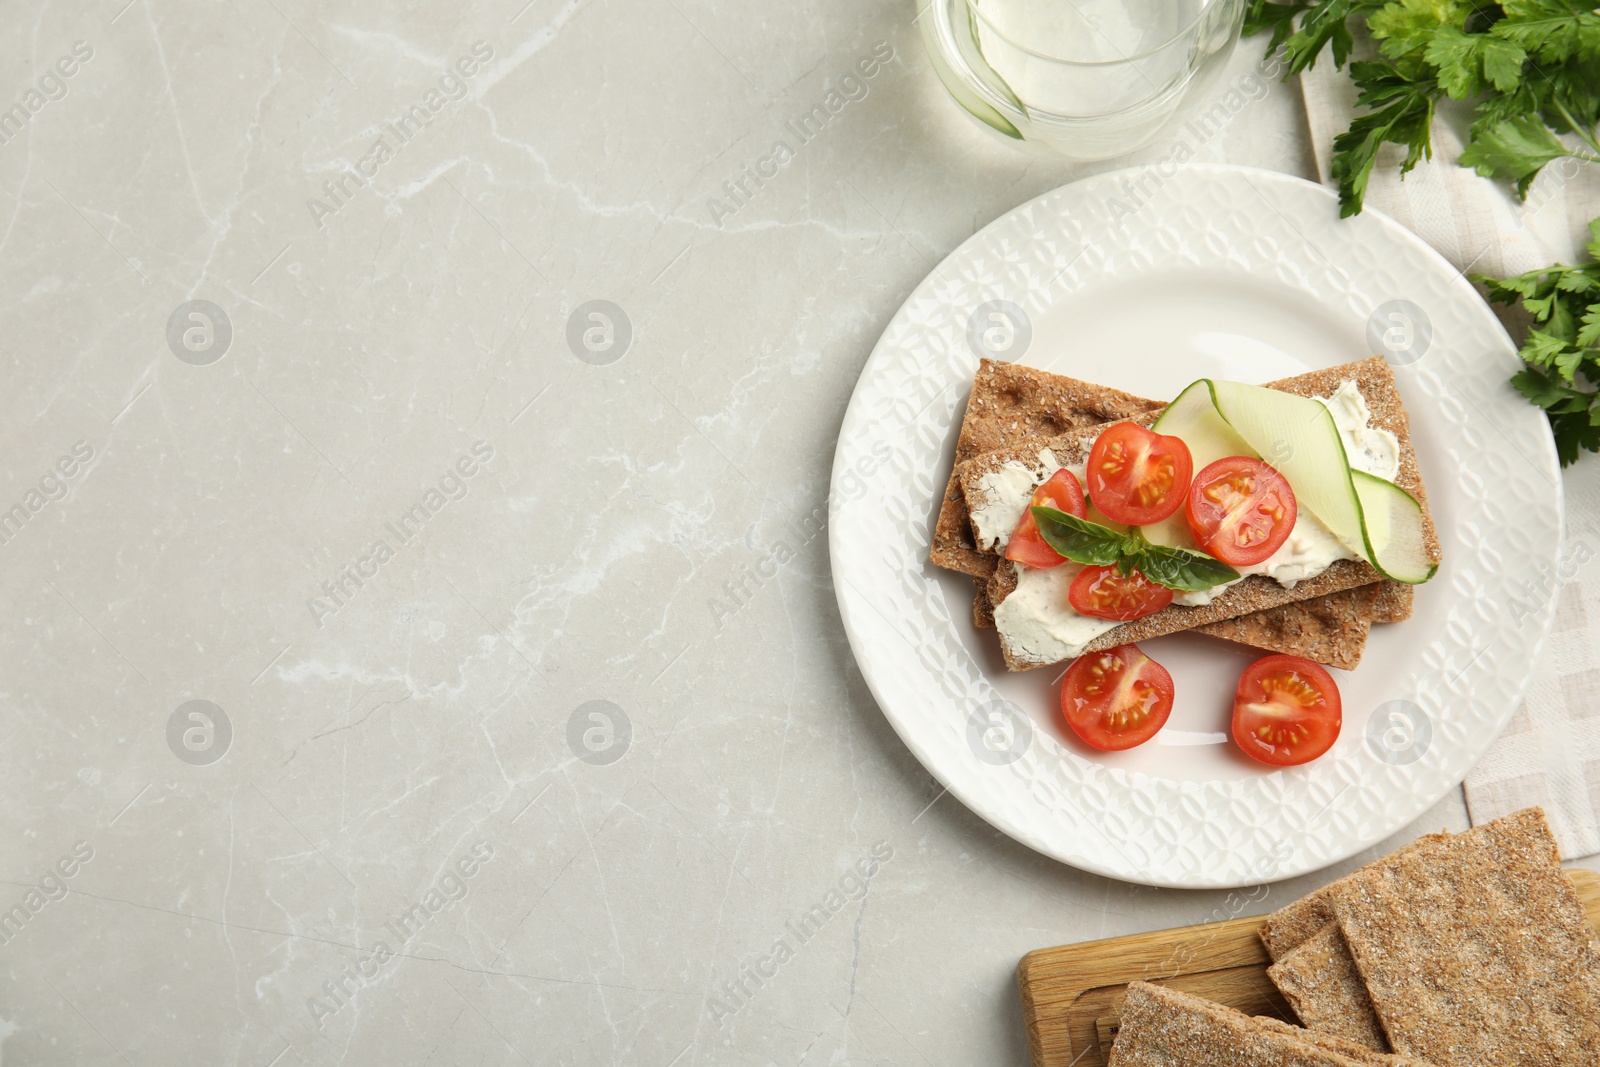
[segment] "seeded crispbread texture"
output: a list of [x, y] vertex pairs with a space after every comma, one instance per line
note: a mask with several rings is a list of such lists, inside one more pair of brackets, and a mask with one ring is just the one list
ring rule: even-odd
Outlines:
[[[1373, 1062], [1350, 1054], [1285, 1025], [1271, 1025], [1219, 1004], [1165, 987], [1136, 982], [1129, 985], [1116, 1038], [1107, 1067], [1362, 1067]], [[1428, 1067], [1385, 1055], [1378, 1060], [1387, 1067]]]
[[1268, 969], [1268, 976], [1284, 995], [1303, 1024], [1311, 1030], [1336, 1036], [1379, 1052], [1388, 1052], [1390, 1047], [1363, 983], [1337, 924], [1330, 922], [1308, 940], [1297, 947]]
[[[1364, 560], [1342, 560], [1290, 590], [1262, 574], [1251, 576], [1220, 594], [1209, 604], [1191, 607], [1175, 605], [1135, 621], [1121, 624], [1087, 644], [1084, 651], [1097, 651], [1326, 595], [1379, 581], [1382, 576]], [[1422, 508], [1424, 546], [1431, 559], [1439, 560], [1439, 545], [1418, 470], [1407, 419], [1390, 369], [1385, 361], [1376, 357], [1269, 383], [1269, 387], [1305, 396], [1330, 396], [1346, 379], [1354, 382], [1369, 406], [1372, 425], [1394, 432], [1399, 444], [1400, 467], [1396, 482], [1414, 496]], [[956, 471], [963, 487], [976, 487], [983, 474], [997, 469], [1008, 460], [1024, 461], [1039, 450], [1029, 445], [1030, 450], [1001, 449], [958, 464]], [[1083, 430], [1076, 429], [1046, 442], [1063, 466], [1083, 461], [1087, 452]], [[1000, 638], [1008, 669], [1022, 670], [1054, 663], [1014, 643], [1001, 630]], [[998, 566], [988, 585], [990, 601], [997, 608], [1017, 586], [1014, 565]], [[1160, 414], [1157, 410], [1127, 420], [1148, 425]]]
[[[1162, 407], [1162, 403], [1094, 384], [1016, 364], [982, 358], [957, 439], [955, 461], [957, 465], [982, 453], [1070, 432], [1074, 427], [1110, 422]], [[998, 557], [979, 551], [973, 541], [968, 514], [958, 479], [951, 473], [935, 529], [929, 560], [939, 566], [985, 579], [994, 572]]]
[[1197, 632], [1262, 649], [1288, 652], [1331, 666], [1352, 671], [1359, 663], [1369, 635], [1375, 602], [1381, 589], [1392, 583], [1385, 581], [1253, 613], [1247, 615], [1194, 627]]
[[1384, 624], [1404, 621], [1410, 618], [1413, 610], [1415, 587], [1409, 584], [1392, 580], [1387, 580], [1376, 585], [1376, 593], [1372, 607], [1370, 621], [1375, 624]]
[[1530, 808], [1400, 857], [1397, 863], [1365, 872], [1332, 895], [1333, 911], [1392, 1046], [1398, 1051], [1430, 1059], [1445, 1067], [1591, 1067], [1600, 1061], [1600, 949], [1579, 898], [1560, 866], [1558, 849], [1541, 809]]

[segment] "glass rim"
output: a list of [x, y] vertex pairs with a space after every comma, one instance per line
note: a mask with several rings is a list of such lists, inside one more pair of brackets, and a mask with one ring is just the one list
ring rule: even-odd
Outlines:
[[1013, 47], [1029, 55], [1053, 64], [1081, 67], [1105, 67], [1131, 63], [1150, 56], [1170, 46], [1191, 32], [1218, 5], [1226, 0], [1207, 0], [1192, 20], [1176, 31], [1165, 40], [1136, 54], [1110, 60], [1079, 60], [1065, 59], [1040, 52], [1018, 41], [1012, 36], [998, 27], [981, 9], [979, 0], [963, 0], [964, 6], [993, 32]]

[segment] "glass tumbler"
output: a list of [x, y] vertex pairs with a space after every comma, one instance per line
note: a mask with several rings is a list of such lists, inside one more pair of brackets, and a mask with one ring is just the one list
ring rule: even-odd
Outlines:
[[930, 0], [918, 20], [926, 47], [943, 84], [966, 110], [994, 129], [1016, 139], [1042, 142], [1073, 160], [1099, 160], [1125, 154], [1154, 140], [1179, 114], [1184, 101], [1208, 88], [1221, 72], [1238, 38], [1245, 0]]

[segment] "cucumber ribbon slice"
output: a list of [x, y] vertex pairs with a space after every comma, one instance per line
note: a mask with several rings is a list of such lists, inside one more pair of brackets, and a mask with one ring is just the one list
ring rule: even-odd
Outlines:
[[[1182, 438], [1191, 450], [1195, 473], [1220, 458], [1245, 454], [1268, 462], [1288, 479], [1300, 507], [1308, 509], [1351, 549], [1361, 554], [1384, 576], [1415, 585], [1428, 581], [1438, 569], [1425, 548], [1422, 507], [1407, 491], [1392, 483], [1351, 467], [1342, 437], [1328, 408], [1318, 400], [1263, 387], [1203, 378], [1187, 387], [1152, 425], [1157, 432]], [[1148, 531], [1153, 541], [1165, 543], [1181, 532], [1174, 528]]]

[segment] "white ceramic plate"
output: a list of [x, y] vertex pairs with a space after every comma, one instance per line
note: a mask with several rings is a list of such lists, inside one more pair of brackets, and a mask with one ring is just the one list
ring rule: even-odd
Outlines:
[[[830, 546], [837, 597], [855, 656], [884, 713], [919, 760], [961, 801], [1010, 836], [1065, 863], [1125, 880], [1164, 886], [1227, 887], [1283, 879], [1339, 861], [1409, 823], [1460, 781], [1518, 707], [1552, 617], [1561, 510], [1558, 464], [1544, 417], [1506, 384], [1518, 365], [1510, 339], [1467, 281], [1412, 233], [1373, 212], [1341, 221], [1332, 193], [1281, 173], [1191, 165], [1166, 176], [1154, 168], [1098, 176], [1051, 192], [998, 219], [957, 249], [918, 287], [890, 323], [861, 374], [842, 427], [833, 470]], [[1398, 300], [1432, 337], [1393, 360], [1444, 551], [1440, 575], [1419, 590], [1411, 620], [1375, 629], [1359, 669], [1335, 673], [1344, 699], [1344, 730], [1332, 752], [1304, 767], [1273, 771], [1245, 758], [1226, 738], [1232, 693], [1250, 650], [1197, 635], [1176, 635], [1143, 644], [1173, 674], [1179, 694], [1169, 723], [1153, 742], [1123, 754], [1086, 749], [1058, 719], [1055, 668], [1007, 673], [994, 634], [971, 626], [971, 580], [930, 565], [927, 550], [978, 356], [968, 328], [977, 308], [998, 299], [1023, 308], [1029, 327], [1012, 335], [1008, 358], [1162, 400], [1202, 375], [1257, 383], [1366, 357], [1374, 313], [1387, 323]]]

